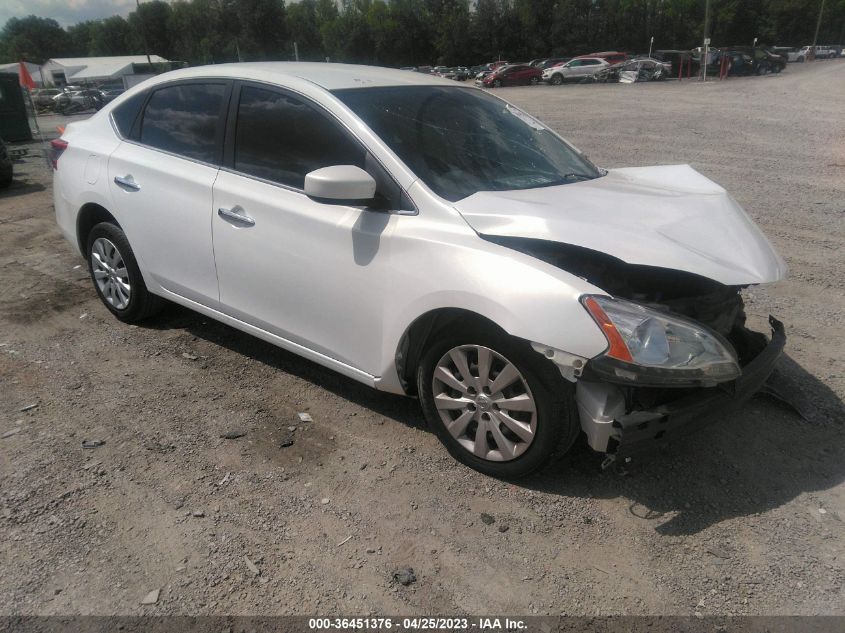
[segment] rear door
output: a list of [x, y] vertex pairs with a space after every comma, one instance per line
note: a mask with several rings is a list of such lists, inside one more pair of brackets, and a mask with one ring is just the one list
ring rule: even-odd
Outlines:
[[215, 308], [219, 298], [211, 236], [212, 189], [221, 159], [225, 116], [232, 82], [220, 80], [193, 80], [164, 84], [152, 90], [125, 140], [110, 157], [108, 168], [110, 189], [120, 222], [144, 270], [164, 289]]

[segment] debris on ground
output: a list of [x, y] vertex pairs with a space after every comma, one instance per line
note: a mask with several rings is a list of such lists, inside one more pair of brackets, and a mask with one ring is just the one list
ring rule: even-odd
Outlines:
[[82, 440], [82, 448], [87, 449], [94, 449], [103, 446], [106, 442], [103, 440]]
[[198, 359], [198, 356], [194, 354], [190, 353], [182, 353], [182, 357], [186, 359], [194, 361]]
[[710, 554], [718, 558], [726, 560], [731, 558], [731, 554], [724, 549], [716, 545], [712, 545], [707, 547], [706, 551]]
[[22, 412], [26, 412], [34, 409], [38, 407], [40, 403], [33, 403], [23, 407], [18, 411]]
[[324, 505], [326, 505], [330, 503], [330, 499], [328, 498], [322, 498], [321, 500], [321, 504]]
[[347, 542], [352, 539], [352, 535], [349, 536], [337, 544], [337, 547], [339, 547], [343, 545]]
[[280, 448], [286, 448], [291, 446], [295, 443], [293, 438], [285, 438], [287, 439], [283, 439], [280, 443]]
[[0, 438], [5, 439], [14, 435], [20, 432], [22, 429], [21, 427], [17, 427], [4, 433], [0, 437]]
[[246, 556], [244, 556], [244, 561], [247, 567], [251, 573], [256, 576], [260, 575], [260, 571], [258, 567]]
[[413, 583], [415, 583], [417, 579], [415, 575], [414, 570], [410, 567], [406, 567], [399, 569], [393, 573], [393, 579], [404, 586], [408, 586]]
[[509, 530], [509, 526], [507, 525], [501, 525], [497, 528], [500, 533], [504, 533], [508, 531]]
[[157, 603], [159, 598], [160, 592], [158, 588], [151, 591], [141, 600], [140, 605], [152, 605]]
[[226, 439], [237, 439], [246, 435], [246, 431], [240, 430], [231, 430], [224, 433], [220, 434], [219, 438]]
[[194, 517], [201, 518], [205, 516], [204, 511], [199, 509], [192, 511], [192, 516]]
[[486, 513], [481, 513], [480, 518], [481, 521], [486, 525], [490, 525], [494, 523], [495, 522], [495, 518], [491, 515]]
[[303, 412], [298, 413], [298, 415], [301, 422], [311, 422], [313, 421], [312, 417], [309, 413]]

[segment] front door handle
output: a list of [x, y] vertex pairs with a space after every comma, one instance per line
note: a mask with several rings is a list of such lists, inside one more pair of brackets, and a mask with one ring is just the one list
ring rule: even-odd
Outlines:
[[128, 175], [123, 177], [117, 176], [114, 179], [115, 184], [125, 188], [132, 191], [139, 191], [141, 187], [138, 183], [136, 183], [131, 175]]
[[218, 208], [218, 215], [225, 220], [241, 226], [255, 226], [255, 220], [247, 215], [240, 206], [236, 206], [230, 209], [224, 208]]

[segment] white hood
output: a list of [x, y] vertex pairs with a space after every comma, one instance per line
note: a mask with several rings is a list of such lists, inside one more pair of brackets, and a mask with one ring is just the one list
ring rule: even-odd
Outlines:
[[646, 265], [686, 271], [729, 285], [745, 285], [777, 281], [785, 276], [787, 267], [766, 237], [724, 189], [687, 165], [614, 169], [597, 179], [553, 187], [514, 191], [479, 192], [454, 204], [468, 223], [480, 234], [541, 239], [574, 245], [602, 252], [632, 264]]

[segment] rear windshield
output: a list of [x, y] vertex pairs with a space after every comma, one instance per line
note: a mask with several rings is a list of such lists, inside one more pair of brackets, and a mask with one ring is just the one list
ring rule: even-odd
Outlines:
[[447, 200], [456, 201], [480, 191], [518, 190], [564, 184], [598, 177], [601, 173], [590, 162], [539, 122], [511, 105], [480, 90], [471, 88], [428, 86], [402, 86], [398, 87], [345, 89], [334, 91], [335, 95], [363, 120], [430, 189]]

